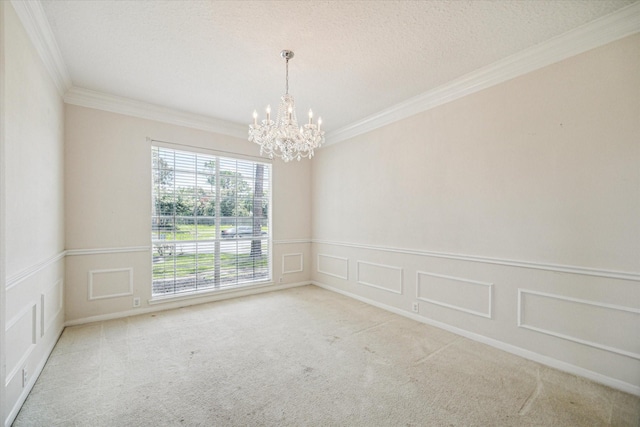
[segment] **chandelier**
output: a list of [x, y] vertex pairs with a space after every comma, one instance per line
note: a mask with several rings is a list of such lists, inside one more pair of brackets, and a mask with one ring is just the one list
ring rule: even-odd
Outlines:
[[308, 114], [309, 120], [307, 124], [298, 127], [293, 96], [289, 95], [288, 66], [289, 60], [294, 57], [294, 52], [289, 50], [283, 50], [280, 55], [286, 60], [286, 93], [281, 98], [275, 123], [271, 118], [271, 106], [266, 107], [266, 118], [259, 123], [257, 111], [253, 112], [253, 123], [249, 127], [249, 141], [257, 143], [260, 147], [260, 153], [270, 158], [277, 157], [281, 158], [286, 162], [294, 159], [309, 158], [313, 157], [315, 149], [320, 147], [324, 140], [324, 131], [320, 130], [322, 119], [318, 117], [317, 124], [313, 122], [313, 114], [310, 109]]

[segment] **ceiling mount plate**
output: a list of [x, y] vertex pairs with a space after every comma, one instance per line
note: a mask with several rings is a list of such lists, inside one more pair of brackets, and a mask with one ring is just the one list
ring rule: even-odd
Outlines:
[[282, 50], [280, 54], [286, 60], [288, 60], [294, 57], [294, 52], [289, 50]]

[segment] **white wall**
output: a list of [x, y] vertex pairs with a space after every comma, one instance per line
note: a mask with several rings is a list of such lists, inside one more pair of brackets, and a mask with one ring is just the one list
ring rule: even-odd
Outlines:
[[[150, 304], [151, 294], [151, 156], [149, 139], [256, 157], [260, 154], [256, 145], [242, 139], [74, 105], [66, 105], [65, 126], [66, 249], [66, 318], [69, 324], [192, 304], [218, 298], [242, 295], [247, 292], [216, 293], [207, 297], [160, 304]], [[308, 162], [295, 162], [285, 165], [281, 162], [274, 162], [272, 208], [274, 245], [273, 250], [273, 284], [259, 290], [266, 291], [301, 283], [308, 283], [310, 276], [310, 198], [308, 190], [310, 186], [310, 167]], [[88, 280], [90, 271], [110, 269], [132, 269], [133, 294], [89, 301]], [[302, 272], [282, 274], [283, 256], [288, 254], [302, 254], [294, 257], [285, 257], [288, 263], [302, 257], [305, 267]], [[134, 296], [142, 299], [142, 306], [134, 310], [131, 303]], [[120, 288], [126, 284], [114, 283], [114, 294], [120, 293]]]
[[3, 76], [5, 75], [5, 41], [6, 37], [5, 28], [5, 5], [2, 1], [0, 4], [0, 117], [0, 422], [5, 423], [6, 415], [6, 390], [5, 386], [6, 374], [6, 346], [5, 333], [6, 319], [5, 315], [6, 311], [6, 243], [5, 232], [6, 228], [5, 217], [5, 131], [5, 80]]
[[[2, 324], [5, 334], [2, 346], [6, 363], [6, 376], [1, 379], [2, 388], [6, 386], [1, 418], [5, 424], [10, 423], [33, 385], [62, 329], [64, 319], [63, 298], [64, 260], [63, 104], [62, 98], [10, 3], [2, 1], [3, 55], [3, 146], [2, 166], [4, 177], [2, 192], [4, 209], [3, 251], [5, 274], [2, 284], [5, 294]], [[27, 384], [23, 384], [22, 370], [28, 373]]]
[[413, 302], [419, 302], [418, 318], [638, 394], [640, 391], [640, 145], [640, 36], [636, 35], [571, 58], [485, 90], [318, 151], [312, 166], [313, 280], [317, 283], [404, 313], [411, 312]]

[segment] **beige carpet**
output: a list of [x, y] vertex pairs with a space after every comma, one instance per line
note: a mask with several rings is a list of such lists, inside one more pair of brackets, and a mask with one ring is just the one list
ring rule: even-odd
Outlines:
[[640, 399], [538, 364], [313, 286], [300, 288], [111, 321], [67, 328], [13, 425], [18, 426], [456, 426], [564, 426], [640, 426]]

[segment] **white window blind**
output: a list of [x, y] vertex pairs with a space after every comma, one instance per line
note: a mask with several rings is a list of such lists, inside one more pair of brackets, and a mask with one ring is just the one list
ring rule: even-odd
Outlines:
[[165, 296], [234, 287], [239, 285], [271, 281], [270, 236], [270, 219], [271, 165], [248, 160], [229, 158], [156, 146], [152, 146], [152, 243], [153, 251], [152, 296]]

